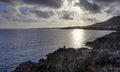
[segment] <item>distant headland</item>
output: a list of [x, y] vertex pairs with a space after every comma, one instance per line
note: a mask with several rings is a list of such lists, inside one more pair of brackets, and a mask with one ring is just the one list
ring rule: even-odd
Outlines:
[[120, 16], [115, 16], [109, 19], [104, 22], [96, 23], [92, 25], [86, 26], [78, 26], [68, 27], [58, 28], [61, 29], [84, 29], [97, 30], [116, 30], [117, 27], [120, 26]]

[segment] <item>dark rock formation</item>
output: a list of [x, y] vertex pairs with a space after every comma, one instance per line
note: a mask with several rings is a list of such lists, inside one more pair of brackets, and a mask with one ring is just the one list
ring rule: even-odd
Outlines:
[[120, 67], [116, 67], [106, 66], [107, 67], [103, 67], [96, 69], [96, 71], [94, 72], [120, 72]]
[[117, 32], [120, 33], [120, 24], [116, 29]]
[[40, 63], [35, 64], [37, 63], [31, 62], [29, 61], [21, 64], [13, 71], [15, 72], [79, 72], [79, 71], [83, 72], [87, 70], [88, 69], [88, 65], [91, 63], [92, 59], [91, 50], [85, 49], [76, 49], [78, 50], [70, 48], [69, 49], [65, 49], [61, 48], [62, 49], [59, 49], [53, 53], [49, 53], [51, 54], [47, 55], [47, 59], [46, 60], [42, 59], [38, 62]]
[[105, 36], [98, 38], [95, 40], [91, 42], [87, 42], [86, 45], [87, 45], [94, 48], [95, 49], [113, 49], [120, 50], [120, 33], [115, 32], [110, 34], [109, 34]]
[[110, 34], [105, 36], [97, 39], [95, 41], [87, 43], [92, 46], [93, 46], [93, 49], [82, 48], [78, 49], [74, 49], [70, 48], [66, 49], [67, 48], [61, 48], [54, 52], [47, 55], [47, 59], [40, 59], [38, 63], [30, 62], [32, 61], [25, 62], [19, 65], [13, 72], [120, 72], [120, 52], [119, 47], [120, 39], [120, 34], [118, 33], [112, 33]]
[[38, 66], [39, 68], [39, 64], [34, 62], [28, 61], [26, 62], [24, 62], [19, 65], [14, 71], [15, 72], [39, 72], [39, 70], [37, 69], [39, 69]]
[[35, 63], [30, 61], [26, 62], [23, 63], [18, 66], [14, 71], [15, 72], [110, 72], [110, 70], [112, 70], [111, 72], [119, 72], [120, 70], [120, 50], [106, 50], [108, 49], [96, 50], [80, 49], [59, 49], [53, 53], [49, 54], [46, 60], [42, 59], [38, 62], [40, 63]]

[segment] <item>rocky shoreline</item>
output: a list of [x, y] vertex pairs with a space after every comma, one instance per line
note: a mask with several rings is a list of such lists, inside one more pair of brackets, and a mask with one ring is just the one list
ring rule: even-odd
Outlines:
[[120, 50], [120, 33], [116, 32], [112, 32], [114, 33], [111, 33], [102, 37], [98, 38], [95, 40], [91, 42], [87, 42], [86, 45], [92, 47], [94, 49], [109, 49]]
[[115, 32], [113, 33], [112, 33], [97, 39], [91, 42], [87, 42], [86, 45], [90, 46], [94, 49], [81, 48], [77, 49], [69, 48], [61, 48], [54, 52], [47, 55], [47, 59], [40, 59], [38, 63], [33, 62], [29, 61], [21, 63], [13, 72], [120, 72], [120, 40], [120, 33]]

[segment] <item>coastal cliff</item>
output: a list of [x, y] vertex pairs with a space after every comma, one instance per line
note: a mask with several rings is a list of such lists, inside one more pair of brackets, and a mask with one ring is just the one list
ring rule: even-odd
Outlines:
[[13, 72], [120, 72], [120, 33], [114, 32], [112, 33], [97, 39], [91, 42], [86, 43], [86, 45], [90, 46], [94, 49], [81, 48], [77, 49], [69, 48], [61, 48], [54, 52], [47, 55], [47, 59], [40, 59], [38, 63], [33, 62], [29, 61], [21, 63], [18, 67], [17, 66]]

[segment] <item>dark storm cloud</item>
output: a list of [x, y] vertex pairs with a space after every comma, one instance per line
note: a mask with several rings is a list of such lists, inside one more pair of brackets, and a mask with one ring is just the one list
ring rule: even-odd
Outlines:
[[102, 10], [103, 10], [108, 14], [116, 15], [120, 15], [120, 0], [92, 0], [92, 2], [93, 2], [100, 5]]
[[109, 2], [107, 3], [114, 2], [120, 2], [120, 0], [93, 0], [91, 1], [98, 2]]
[[73, 20], [72, 13], [68, 11], [63, 11], [63, 17], [61, 18], [68, 20]]
[[120, 11], [120, 0], [79, 0], [79, 2], [75, 4], [78, 6], [82, 8], [83, 10], [88, 11], [91, 13], [101, 13], [101, 11], [103, 11], [109, 14], [111, 13], [112, 14], [117, 14], [117, 16], [119, 12], [116, 11]]
[[79, 0], [80, 2], [81, 3], [77, 3], [75, 4], [81, 7], [85, 10], [89, 11], [93, 13], [100, 13], [100, 6], [99, 5], [95, 3], [89, 2], [89, 0]]
[[43, 18], [48, 18], [52, 16], [53, 15], [55, 14], [51, 11], [43, 11], [37, 10], [33, 10], [29, 12], [33, 14], [34, 14], [38, 17]]
[[10, 6], [8, 6], [8, 8], [6, 10], [2, 11], [0, 11], [0, 18], [3, 18], [1, 19], [0, 20], [0, 22], [4, 22], [2, 23], [10, 21], [11, 23], [11, 21], [14, 22], [35, 22], [35, 20], [29, 19], [23, 15], [19, 13], [16, 9]]
[[108, 14], [116, 15], [120, 15], [120, 8], [116, 8], [112, 7], [106, 10], [107, 15]]
[[24, 0], [22, 1], [28, 4], [35, 4], [39, 5], [48, 6], [56, 8], [60, 8], [62, 6], [63, 2], [63, 0]]
[[11, 2], [11, 0], [0, 0], [2, 2]]
[[118, 6], [120, 5], [120, 0], [92, 0], [92, 2], [96, 3], [102, 6], [103, 8], [103, 6], [106, 7], [111, 6], [109, 5], [114, 5], [114, 3], [117, 7]]
[[21, 1], [19, 0], [0, 0], [0, 2], [4, 2], [8, 4], [15, 5], [19, 5], [17, 4]]
[[2, 2], [13, 4], [15, 4], [15, 5], [19, 3], [22, 3], [31, 5], [35, 5], [46, 6], [56, 8], [60, 8], [62, 6], [63, 2], [63, 0], [0, 0]]

